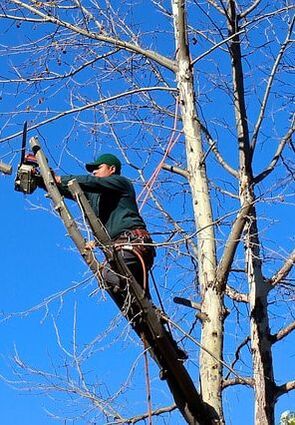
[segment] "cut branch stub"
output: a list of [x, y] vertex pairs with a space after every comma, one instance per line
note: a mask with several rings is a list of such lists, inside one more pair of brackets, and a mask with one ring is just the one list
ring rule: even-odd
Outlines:
[[12, 166], [8, 164], [1, 162], [0, 163], [0, 172], [2, 172], [2, 173], [10, 175], [12, 172]]

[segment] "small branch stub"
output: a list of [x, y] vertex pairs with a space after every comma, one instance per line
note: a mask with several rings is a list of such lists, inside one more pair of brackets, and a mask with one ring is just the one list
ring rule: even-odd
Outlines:
[[204, 313], [200, 310], [202, 310], [201, 304], [194, 302], [185, 298], [179, 297], [174, 297], [173, 301], [177, 304], [178, 304], [194, 309], [199, 311], [196, 315], [197, 318], [202, 321], [207, 321], [209, 320], [208, 315]]
[[5, 173], [3, 174], [11, 175], [12, 173], [12, 166], [8, 164], [1, 162], [0, 163], [0, 172]]

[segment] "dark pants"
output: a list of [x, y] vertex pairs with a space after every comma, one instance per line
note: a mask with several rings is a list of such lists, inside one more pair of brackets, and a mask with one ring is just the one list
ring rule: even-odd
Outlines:
[[[127, 231], [114, 240], [115, 249], [119, 252], [124, 262], [135, 279], [145, 292], [145, 296], [150, 299], [150, 294], [148, 284], [148, 270], [152, 267], [155, 251], [152, 245], [152, 241], [148, 233], [143, 229], [137, 229], [135, 230]], [[110, 263], [107, 263], [104, 269], [104, 278], [107, 286], [112, 291], [120, 292], [119, 291], [124, 292], [126, 298], [128, 295], [128, 287], [129, 283], [123, 278], [113, 271]]]

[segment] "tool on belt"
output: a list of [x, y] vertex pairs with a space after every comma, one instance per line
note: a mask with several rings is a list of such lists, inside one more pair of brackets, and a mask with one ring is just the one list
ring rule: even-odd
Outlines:
[[113, 240], [115, 249], [122, 250], [132, 251], [140, 255], [144, 259], [147, 269], [151, 268], [155, 254], [155, 250], [152, 244], [152, 240], [148, 231], [142, 228], [135, 228], [121, 233], [118, 237]]
[[155, 255], [155, 250], [152, 244], [152, 240], [149, 233], [145, 229], [141, 228], [134, 229], [128, 230], [122, 233], [116, 238], [113, 240], [113, 244], [114, 248], [118, 251], [130, 251], [136, 256], [138, 260], [141, 265], [143, 274], [143, 280], [142, 285], [145, 292], [149, 295], [148, 284], [148, 271], [152, 266]]

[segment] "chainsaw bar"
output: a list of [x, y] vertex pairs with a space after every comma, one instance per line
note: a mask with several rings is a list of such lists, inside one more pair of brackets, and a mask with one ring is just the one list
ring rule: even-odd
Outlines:
[[27, 121], [24, 122], [24, 123], [22, 139], [21, 156], [20, 165], [24, 163], [25, 161], [25, 154], [27, 138]]

